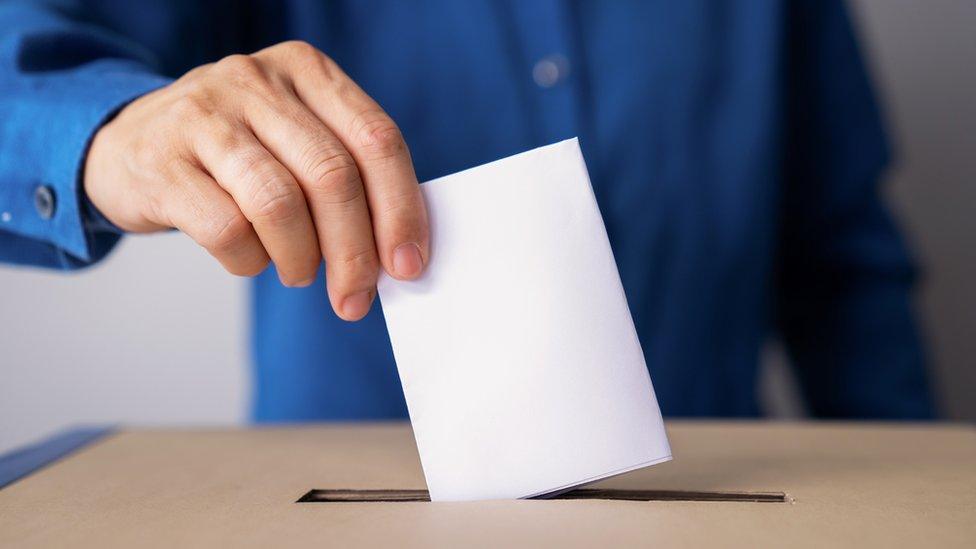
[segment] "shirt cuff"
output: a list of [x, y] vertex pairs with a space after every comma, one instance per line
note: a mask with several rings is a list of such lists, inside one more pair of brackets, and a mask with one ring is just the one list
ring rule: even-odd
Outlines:
[[83, 171], [88, 150], [95, 133], [129, 102], [170, 82], [167, 78], [144, 72], [136, 72], [117, 63], [96, 62], [73, 74], [59, 76], [56, 83], [40, 78], [34, 84], [38, 89], [38, 103], [24, 105], [6, 122], [7, 130], [27, 137], [21, 147], [20, 171], [14, 177], [27, 179], [7, 187], [14, 195], [1, 197], [6, 211], [0, 228], [34, 239], [48, 242], [66, 255], [65, 266], [77, 267], [97, 260], [108, 253], [122, 233], [87, 202], [82, 189]]

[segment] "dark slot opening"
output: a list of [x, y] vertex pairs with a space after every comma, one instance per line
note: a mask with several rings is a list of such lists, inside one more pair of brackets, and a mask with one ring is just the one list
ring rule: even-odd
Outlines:
[[[582, 488], [565, 492], [554, 496], [535, 498], [536, 499], [573, 500], [665, 501], [726, 502], [786, 503], [791, 501], [788, 495], [782, 492], [731, 492], [709, 491], [655, 490], [638, 490]], [[296, 503], [345, 503], [368, 502], [430, 502], [428, 490], [392, 490], [312, 489], [299, 499]]]

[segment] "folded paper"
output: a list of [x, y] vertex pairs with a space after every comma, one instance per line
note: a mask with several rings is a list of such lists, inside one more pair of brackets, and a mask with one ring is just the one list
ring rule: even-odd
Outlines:
[[405, 282], [382, 276], [378, 289], [432, 501], [519, 498], [553, 494], [593, 481], [671, 459], [671, 453], [658, 406], [604, 226], [576, 138], [544, 147], [421, 184], [431, 222], [431, 257], [420, 280]]

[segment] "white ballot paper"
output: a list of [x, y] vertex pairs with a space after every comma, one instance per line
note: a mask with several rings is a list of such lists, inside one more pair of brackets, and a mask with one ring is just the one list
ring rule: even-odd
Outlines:
[[382, 276], [378, 288], [427, 483], [432, 501], [521, 498], [553, 494], [587, 483], [672, 459], [659, 409], [603, 223], [576, 138], [547, 146], [421, 184], [431, 222], [431, 257], [423, 277], [406, 283]]

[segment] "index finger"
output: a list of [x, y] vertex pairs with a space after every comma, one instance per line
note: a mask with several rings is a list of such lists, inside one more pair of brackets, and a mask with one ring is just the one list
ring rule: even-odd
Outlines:
[[429, 232], [427, 214], [408, 148], [398, 127], [385, 111], [339, 68], [333, 61], [323, 54], [317, 53], [291, 58], [293, 87], [297, 96], [313, 113], [329, 127], [354, 158], [363, 181], [379, 257], [384, 268], [390, 275], [400, 279], [411, 279], [420, 275], [429, 258]]

